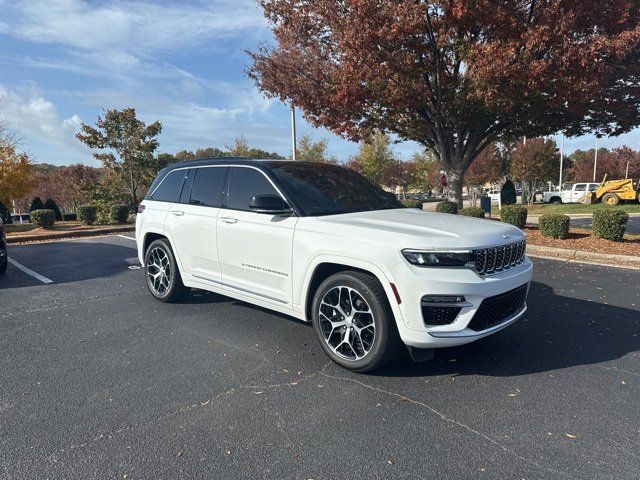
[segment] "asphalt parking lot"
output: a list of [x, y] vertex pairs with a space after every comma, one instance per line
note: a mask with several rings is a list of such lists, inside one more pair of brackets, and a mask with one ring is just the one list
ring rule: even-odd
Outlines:
[[434, 361], [418, 365], [401, 358], [375, 375], [354, 375], [327, 361], [308, 325], [222, 296], [197, 291], [180, 304], [165, 305], [155, 301], [146, 290], [142, 271], [127, 268], [137, 264], [133, 240], [111, 236], [81, 240], [10, 247], [10, 257], [43, 278], [37, 279], [12, 264], [0, 284], [0, 479], [178, 478], [242, 478], [359, 479], [392, 478], [637, 479], [640, 466], [640, 272], [538, 259], [526, 317], [506, 330], [468, 346], [436, 352]]
[[[640, 217], [629, 217], [627, 225], [626, 233], [635, 234], [640, 234]], [[571, 218], [571, 226], [585, 228], [592, 228], [593, 220], [592, 218], [575, 218]]]

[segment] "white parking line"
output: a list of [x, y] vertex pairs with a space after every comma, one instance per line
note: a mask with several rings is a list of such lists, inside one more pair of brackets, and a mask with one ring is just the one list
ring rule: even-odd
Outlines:
[[128, 236], [120, 234], [115, 235], [122, 238], [124, 238], [135, 241], [136, 239], [133, 237]]
[[46, 277], [37, 273], [21, 264], [12, 258], [10, 256], [7, 261], [20, 270], [46, 284], [53, 283], [53, 281]]

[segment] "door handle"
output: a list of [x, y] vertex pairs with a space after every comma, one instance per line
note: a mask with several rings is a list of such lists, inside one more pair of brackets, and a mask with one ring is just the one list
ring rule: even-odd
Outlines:
[[171, 213], [175, 216], [182, 216], [184, 215], [184, 211], [176, 210], [172, 210]]
[[237, 218], [229, 217], [220, 217], [221, 221], [222, 221], [225, 223], [234, 224], [238, 222], [238, 220]]

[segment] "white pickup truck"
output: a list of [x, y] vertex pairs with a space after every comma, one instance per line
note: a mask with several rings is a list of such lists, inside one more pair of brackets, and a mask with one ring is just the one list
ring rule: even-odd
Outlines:
[[587, 192], [592, 192], [598, 189], [599, 183], [578, 183], [574, 184], [565, 184], [562, 190], [543, 192], [543, 203], [579, 203], [581, 199], [585, 196]]

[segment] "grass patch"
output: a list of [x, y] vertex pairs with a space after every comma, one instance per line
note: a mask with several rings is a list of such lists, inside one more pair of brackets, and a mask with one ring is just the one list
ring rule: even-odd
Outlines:
[[[609, 208], [619, 209], [628, 213], [640, 213], [640, 204], [622, 204], [612, 207], [601, 204], [585, 205], [577, 203], [578, 204], [537, 204], [526, 206], [528, 210], [529, 215], [539, 215], [551, 213], [556, 214], [591, 214], [598, 210]], [[492, 206], [492, 215], [499, 215], [500, 212], [496, 206]]]

